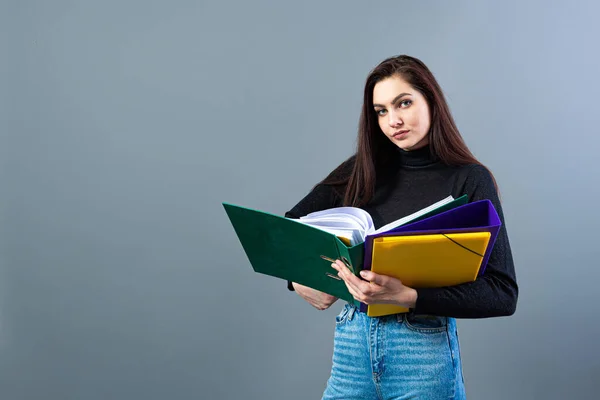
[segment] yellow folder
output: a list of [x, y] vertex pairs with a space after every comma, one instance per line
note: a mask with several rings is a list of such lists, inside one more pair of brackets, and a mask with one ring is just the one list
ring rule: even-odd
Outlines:
[[[371, 270], [376, 273], [395, 277], [401, 280], [404, 285], [414, 288], [443, 287], [474, 281], [478, 274], [491, 235], [490, 232], [470, 232], [468, 233], [438, 234], [431, 234], [408, 236], [384, 236], [373, 239]], [[367, 316], [379, 316], [410, 311], [402, 306], [383, 304], [370, 304], [367, 311]]]

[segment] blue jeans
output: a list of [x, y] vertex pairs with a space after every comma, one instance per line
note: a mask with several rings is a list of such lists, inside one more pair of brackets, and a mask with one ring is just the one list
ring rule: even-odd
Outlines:
[[336, 319], [332, 370], [322, 400], [361, 400], [450, 399], [461, 400], [466, 398], [463, 379], [459, 345], [455, 319], [451, 318], [430, 316], [415, 316], [408, 314], [400, 314], [383, 317], [369, 317], [353, 306], [346, 304]]

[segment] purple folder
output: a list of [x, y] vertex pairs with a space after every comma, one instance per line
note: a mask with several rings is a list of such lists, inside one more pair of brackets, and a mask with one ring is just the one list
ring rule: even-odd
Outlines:
[[[365, 243], [364, 262], [363, 269], [371, 270], [371, 257], [373, 245], [373, 239], [377, 237], [415, 235], [436, 234], [445, 233], [490, 232], [490, 239], [479, 270], [479, 275], [483, 275], [501, 225], [501, 221], [491, 201], [487, 200], [482, 200], [469, 203], [419, 221], [407, 224], [386, 232], [366, 237]], [[366, 305], [362, 305], [360, 310], [366, 312]]]

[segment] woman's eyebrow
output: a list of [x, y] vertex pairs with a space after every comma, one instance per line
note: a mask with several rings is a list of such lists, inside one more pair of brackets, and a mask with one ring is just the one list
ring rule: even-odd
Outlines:
[[[409, 96], [412, 94], [408, 93], [401, 93], [392, 100], [391, 104], [394, 105], [404, 96], [409, 95]], [[383, 105], [379, 104], [373, 104], [373, 107], [384, 107]]]

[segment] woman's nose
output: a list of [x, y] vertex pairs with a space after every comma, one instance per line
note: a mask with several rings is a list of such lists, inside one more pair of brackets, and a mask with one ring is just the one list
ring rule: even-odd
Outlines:
[[388, 123], [389, 121], [389, 126], [392, 127], [400, 126], [404, 123], [403, 122], [399, 114], [394, 112], [390, 112], [389, 114], [389, 118]]

